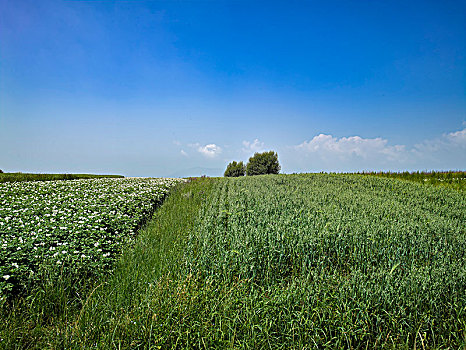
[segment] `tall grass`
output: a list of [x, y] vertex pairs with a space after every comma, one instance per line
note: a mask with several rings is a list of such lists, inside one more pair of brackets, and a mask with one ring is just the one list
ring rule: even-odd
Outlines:
[[41, 181], [64, 180], [85, 179], [98, 178], [122, 178], [125, 176], [119, 175], [105, 175], [83, 174], [44, 174], [22, 173], [0, 173], [0, 182], [11, 182], [34, 181]]
[[[228, 342], [233, 336], [235, 346], [248, 348], [263, 347], [373, 348], [378, 346], [411, 348], [422, 344], [431, 348], [459, 347], [463, 344], [466, 321], [466, 255], [466, 197], [457, 192], [384, 179], [362, 178], [351, 176], [306, 175], [291, 177], [281, 176], [225, 180], [218, 185], [217, 196], [203, 214], [204, 220], [194, 236], [190, 236], [186, 258], [189, 274], [197, 277], [198, 283], [221, 291], [221, 297], [205, 299], [207, 312], [217, 307], [217, 311], [208, 317], [215, 326], [205, 326], [203, 339], [213, 339]], [[216, 335], [218, 325], [223, 336]]]

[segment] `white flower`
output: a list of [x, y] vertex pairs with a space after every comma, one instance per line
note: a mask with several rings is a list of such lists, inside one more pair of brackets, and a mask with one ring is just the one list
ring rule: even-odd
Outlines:
[[12, 276], [8, 275], [5, 275], [2, 277], [6, 280], [7, 280]]

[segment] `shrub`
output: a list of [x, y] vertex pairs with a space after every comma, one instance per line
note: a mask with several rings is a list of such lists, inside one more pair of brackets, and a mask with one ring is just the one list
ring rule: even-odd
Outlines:
[[242, 161], [238, 162], [234, 161], [230, 163], [229, 163], [225, 171], [224, 176], [227, 177], [235, 177], [244, 176], [245, 174], [245, 167]]
[[271, 174], [278, 174], [280, 170], [280, 166], [278, 161], [278, 157], [277, 153], [273, 151], [268, 151], [270, 152], [255, 153], [253, 157], [249, 158], [249, 161], [247, 165], [246, 172], [248, 176], [254, 175]]
[[0, 168], [0, 173], [4, 173], [3, 172]]

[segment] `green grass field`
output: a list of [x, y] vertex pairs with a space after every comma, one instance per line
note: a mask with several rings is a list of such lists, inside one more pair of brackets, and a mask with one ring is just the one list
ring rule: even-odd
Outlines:
[[125, 176], [119, 175], [105, 175], [83, 174], [46, 174], [24, 173], [0, 173], [0, 183], [5, 182], [11, 182], [34, 181], [43, 181], [66, 180], [84, 179], [101, 178], [122, 178]]
[[465, 347], [466, 313], [466, 195], [461, 191], [392, 179], [351, 175], [306, 174], [195, 180], [175, 187], [150, 222], [140, 233], [133, 245], [125, 249], [113, 272], [107, 276], [77, 283], [63, 275], [57, 280], [45, 279], [27, 295], [1, 305], [0, 348], [137, 349], [184, 349], [211, 348], [244, 349], [327, 349], [344, 348], [367, 349], [379, 348], [392, 349], [461, 349]]

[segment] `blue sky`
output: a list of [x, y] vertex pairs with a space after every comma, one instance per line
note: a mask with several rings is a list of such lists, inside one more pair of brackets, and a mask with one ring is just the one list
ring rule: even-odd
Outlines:
[[466, 169], [466, 3], [462, 1], [195, 1], [56, 1], [0, 0], [0, 168], [5, 171], [115, 173], [131, 176], [156, 176], [221, 175], [230, 160], [246, 160], [257, 151], [276, 150], [285, 173], [327, 171]]

